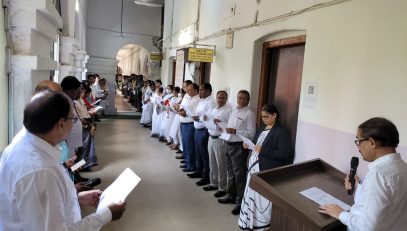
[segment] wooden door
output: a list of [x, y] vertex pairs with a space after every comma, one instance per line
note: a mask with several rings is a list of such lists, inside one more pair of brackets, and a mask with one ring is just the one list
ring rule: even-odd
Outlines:
[[172, 62], [172, 81], [171, 81], [173, 86], [175, 87], [175, 83], [176, 69], [176, 59], [173, 59]]
[[298, 115], [301, 86], [303, 64], [305, 45], [305, 35], [293, 38], [285, 39], [263, 43], [262, 69], [261, 74], [259, 102], [258, 117], [258, 122], [261, 122], [260, 116], [261, 108], [265, 103], [274, 103], [280, 111], [280, 122], [290, 131], [293, 148], [295, 147], [296, 129], [297, 129]]

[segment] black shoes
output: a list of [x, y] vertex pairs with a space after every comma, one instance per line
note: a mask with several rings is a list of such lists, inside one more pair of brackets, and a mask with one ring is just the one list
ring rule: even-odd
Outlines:
[[186, 172], [194, 172], [195, 170], [196, 169], [191, 169], [185, 168], [181, 171]]
[[218, 191], [213, 195], [217, 198], [222, 197], [226, 195], [226, 192], [224, 191]]
[[185, 164], [183, 164], [178, 167], [182, 168], [187, 168], [187, 165]]
[[234, 204], [236, 203], [235, 199], [229, 197], [225, 197], [225, 198], [218, 199], [218, 202], [222, 204]]
[[74, 180], [77, 182], [86, 182], [90, 179], [82, 177], [78, 172], [75, 172], [74, 175]]
[[241, 206], [240, 205], [236, 205], [232, 210], [231, 212], [233, 215], [237, 215], [240, 214]]
[[182, 155], [178, 155], [174, 157], [177, 159], [184, 159], [184, 156]]
[[99, 178], [94, 178], [96, 179], [92, 179], [86, 182], [85, 185], [89, 187], [94, 187], [100, 184], [101, 183], [101, 179]]
[[218, 187], [217, 187], [211, 185], [203, 187], [203, 190], [208, 191], [213, 191], [218, 189]]
[[182, 153], [184, 153], [180, 150], [179, 150], [175, 152], [179, 154]]
[[206, 185], [210, 183], [209, 179], [205, 179], [203, 178], [197, 182], [196, 183], [197, 186], [201, 186]]
[[181, 164], [185, 164], [187, 162], [185, 160], [181, 160], [180, 162]]
[[202, 174], [201, 174], [197, 172], [195, 172], [187, 174], [188, 177], [193, 178], [202, 178]]

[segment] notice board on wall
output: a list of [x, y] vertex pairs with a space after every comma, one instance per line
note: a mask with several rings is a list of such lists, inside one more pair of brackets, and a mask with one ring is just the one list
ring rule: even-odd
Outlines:
[[189, 48], [188, 51], [188, 61], [193, 62], [213, 62], [214, 51], [213, 49], [197, 48]]
[[185, 50], [183, 49], [179, 49], [181, 50], [177, 50], [176, 55], [176, 66], [174, 86], [182, 87], [182, 84], [184, 80], [185, 64]]

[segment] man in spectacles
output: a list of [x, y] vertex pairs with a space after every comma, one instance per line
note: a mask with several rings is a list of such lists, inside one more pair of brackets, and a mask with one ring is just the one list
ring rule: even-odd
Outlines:
[[68, 137], [72, 128], [74, 115], [70, 101], [64, 94], [47, 90], [35, 95], [25, 107], [23, 123], [25, 128], [20, 135], [15, 137], [11, 143], [5, 150], [0, 159], [0, 230], [7, 230], [98, 230], [105, 224], [113, 220], [119, 219], [125, 210], [126, 202], [114, 203], [82, 219], [79, 205], [97, 205], [101, 192], [97, 190], [77, 193], [72, 182], [59, 162], [61, 152], [57, 145]]
[[[335, 204], [321, 206], [319, 212], [332, 216], [348, 226], [348, 230], [380, 230], [393, 231], [405, 230], [407, 226], [407, 219], [404, 218], [407, 213], [407, 165], [401, 158], [400, 154], [395, 151], [399, 143], [399, 134], [395, 125], [387, 119], [377, 117], [368, 120], [360, 125], [358, 128], [355, 142], [363, 159], [370, 163], [368, 172], [362, 184], [356, 176], [355, 179], [355, 202], [350, 211], [345, 211]], [[351, 186], [347, 177], [345, 180], [345, 188], [350, 190]]]

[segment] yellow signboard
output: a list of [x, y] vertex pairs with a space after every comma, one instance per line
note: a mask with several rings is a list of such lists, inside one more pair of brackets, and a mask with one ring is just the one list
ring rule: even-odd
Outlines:
[[189, 48], [188, 55], [188, 61], [201, 62], [213, 62], [213, 60], [214, 50], [210, 49], [198, 48]]
[[162, 60], [162, 53], [151, 53], [150, 56], [150, 60], [153, 61], [158, 61]]

